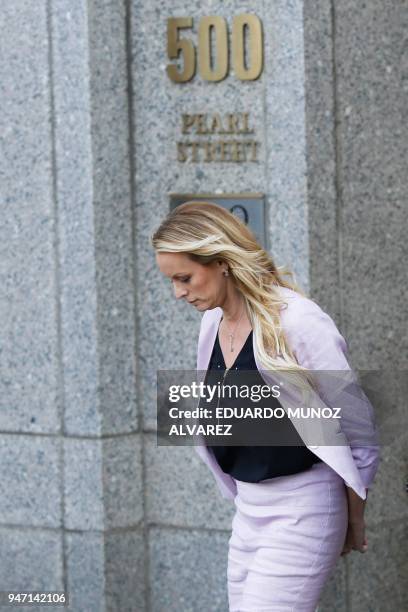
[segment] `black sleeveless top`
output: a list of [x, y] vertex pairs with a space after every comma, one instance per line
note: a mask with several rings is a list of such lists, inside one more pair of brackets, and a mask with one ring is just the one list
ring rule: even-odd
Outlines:
[[[275, 477], [293, 474], [309, 469], [315, 463], [322, 461], [306, 447], [287, 415], [285, 426], [291, 428], [299, 441], [299, 446], [210, 446], [222, 470], [238, 480], [248, 482], [257, 482]], [[253, 330], [250, 334], [231, 368], [233, 370], [257, 370], [257, 377], [254, 381], [258, 384], [265, 385], [265, 381], [258, 372], [253, 350]], [[223, 374], [226, 368], [217, 333], [209, 365], [207, 370], [215, 370]], [[274, 398], [275, 405], [280, 406], [278, 399]]]

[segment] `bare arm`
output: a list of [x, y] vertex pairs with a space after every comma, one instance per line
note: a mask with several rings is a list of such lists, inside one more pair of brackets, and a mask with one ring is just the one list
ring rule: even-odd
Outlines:
[[[348, 501], [348, 527], [344, 546], [341, 555], [344, 555], [348, 553], [352, 550], [357, 550], [363, 553], [367, 551], [368, 545], [365, 534], [365, 526], [364, 515], [366, 500], [361, 499], [352, 488], [346, 486], [347, 497]], [[366, 489], [367, 497], [368, 495], [368, 489]]]

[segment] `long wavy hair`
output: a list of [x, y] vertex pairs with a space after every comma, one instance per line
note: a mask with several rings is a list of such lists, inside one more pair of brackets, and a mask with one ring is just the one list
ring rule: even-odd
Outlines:
[[191, 200], [174, 208], [150, 237], [151, 243], [156, 252], [168, 252], [185, 253], [194, 261], [205, 266], [218, 259], [228, 264], [233, 283], [243, 296], [253, 331], [257, 356], [264, 370], [285, 371], [292, 374], [291, 381], [302, 389], [314, 387], [313, 378], [306, 369], [299, 365], [287, 341], [280, 319], [280, 309], [288, 305], [279, 293], [278, 286], [289, 288], [305, 297], [306, 295], [295, 282], [293, 273], [285, 266], [277, 267], [272, 258], [259, 244], [250, 229], [236, 216], [215, 203]]

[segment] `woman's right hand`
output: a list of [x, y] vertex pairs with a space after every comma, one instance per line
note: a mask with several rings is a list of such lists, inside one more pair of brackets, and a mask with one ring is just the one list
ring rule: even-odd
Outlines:
[[368, 490], [366, 488], [366, 500], [361, 499], [351, 487], [346, 486], [346, 490], [348, 503], [348, 526], [345, 540], [341, 556], [347, 554], [353, 550], [357, 550], [363, 553], [368, 549], [368, 543], [365, 534], [365, 529], [364, 512], [368, 494]]
[[362, 553], [366, 552], [368, 547], [368, 543], [365, 534], [365, 523], [363, 518], [359, 519], [349, 520], [345, 541], [342, 552], [341, 551], [341, 556], [347, 554], [353, 550], [357, 550]]

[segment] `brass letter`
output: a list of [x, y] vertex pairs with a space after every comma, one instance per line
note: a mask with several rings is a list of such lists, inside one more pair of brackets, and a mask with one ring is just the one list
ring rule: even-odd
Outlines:
[[232, 141], [231, 142], [232, 148], [232, 152], [231, 157], [233, 162], [240, 162], [245, 161], [245, 156], [244, 152], [242, 148], [243, 143], [240, 141], [234, 140]]
[[221, 133], [222, 125], [222, 121], [220, 116], [219, 113], [215, 113], [213, 116], [211, 123], [210, 133], [219, 132]]
[[178, 153], [177, 157], [177, 161], [181, 162], [185, 162], [187, 160], [187, 156], [185, 152], [184, 144], [186, 144], [187, 143], [179, 142], [177, 144], [177, 153]]
[[254, 129], [249, 129], [248, 125], [249, 113], [242, 113], [243, 121], [243, 128], [241, 131], [241, 133], [245, 133], [249, 134], [254, 133]]
[[206, 119], [207, 115], [202, 114], [198, 114], [197, 116], [196, 114], [196, 120], [197, 128], [196, 133], [202, 135], [208, 134], [208, 131], [206, 127]]
[[221, 140], [219, 141], [220, 151], [220, 160], [218, 161], [231, 161], [228, 159], [226, 159], [226, 155], [227, 153], [226, 148], [228, 147], [229, 143], [228, 141]]
[[189, 133], [189, 128], [191, 128], [194, 124], [196, 119], [196, 115], [182, 114], [182, 133], [185, 134]]
[[193, 142], [191, 143], [192, 153], [191, 162], [198, 162], [197, 154], [198, 150], [199, 144], [198, 142]]
[[239, 133], [239, 126], [238, 128], [239, 122], [239, 118], [237, 114], [232, 113], [227, 115], [228, 121], [229, 130], [227, 133], [233, 134], [235, 133]]

